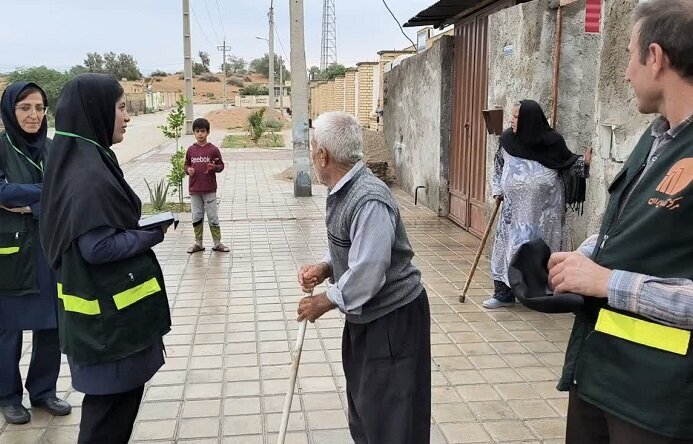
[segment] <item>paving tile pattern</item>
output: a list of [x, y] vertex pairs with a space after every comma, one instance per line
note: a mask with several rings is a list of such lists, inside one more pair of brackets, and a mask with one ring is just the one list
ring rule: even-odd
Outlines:
[[[275, 179], [276, 174], [291, 165], [291, 151], [272, 150], [250, 151], [225, 152], [227, 169], [219, 177], [220, 216], [223, 239], [232, 251], [229, 255], [207, 251], [189, 256], [185, 251], [194, 238], [187, 217], [155, 250], [163, 266], [174, 326], [165, 339], [167, 357], [165, 366], [148, 384], [133, 435], [133, 442], [171, 442], [267, 444], [275, 442], [288, 380], [291, 348], [297, 332], [295, 310], [300, 294], [295, 278], [298, 265], [320, 260], [326, 248], [324, 217], [325, 187], [315, 186], [312, 198], [294, 199], [291, 183]], [[543, 315], [518, 306], [489, 312], [480, 306], [492, 289], [488, 260], [482, 260], [465, 304], [457, 302], [479, 241], [450, 222], [417, 205], [403, 191], [396, 192], [430, 300], [432, 323], [432, 443], [563, 442], [567, 397], [555, 390], [573, 317], [566, 315]], [[335, 310], [308, 326], [286, 443], [335, 444], [352, 442], [347, 429], [345, 384], [340, 351], [343, 317]], [[68, 365], [64, 359], [57, 390], [76, 407], [70, 416], [57, 418], [35, 410], [30, 425], [9, 426], [0, 418], [0, 443], [76, 443], [82, 395], [71, 388]], [[147, 201], [144, 178], [157, 180], [167, 174], [170, 148], [124, 165], [127, 178]], [[25, 375], [30, 358], [30, 333], [26, 333], [21, 367]], [[211, 237], [205, 233], [208, 248]]]

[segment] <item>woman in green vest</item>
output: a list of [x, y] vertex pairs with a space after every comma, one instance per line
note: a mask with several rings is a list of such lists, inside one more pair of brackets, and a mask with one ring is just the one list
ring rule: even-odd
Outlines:
[[22, 331], [33, 330], [32, 358], [25, 383], [32, 406], [44, 408], [54, 415], [65, 415], [70, 413], [72, 406], [56, 397], [56, 384], [60, 367], [60, 353], [57, 328], [55, 275], [49, 268], [40, 245], [38, 235], [44, 162], [48, 145], [46, 112], [47, 100], [44, 92], [36, 83], [16, 82], [5, 88], [0, 104], [5, 130], [0, 133], [0, 408], [7, 423], [26, 424], [31, 418], [29, 411], [22, 405], [23, 391], [19, 365], [22, 349]]
[[146, 384], [164, 363], [162, 338], [170, 329], [170, 314], [161, 268], [151, 248], [163, 240], [166, 227], [149, 230], [137, 229], [141, 213], [141, 200], [127, 183], [111, 146], [122, 141], [129, 121], [123, 89], [113, 77], [100, 74], [82, 74], [67, 83], [61, 94], [56, 112], [56, 134], [45, 174], [44, 211], [40, 232], [48, 261], [58, 274], [58, 314], [61, 349], [68, 357], [74, 389], [85, 393], [78, 443], [128, 443]]

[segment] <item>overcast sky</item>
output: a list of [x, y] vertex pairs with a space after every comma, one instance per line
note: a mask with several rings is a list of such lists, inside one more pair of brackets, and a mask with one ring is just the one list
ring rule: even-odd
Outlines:
[[[123, 52], [133, 54], [144, 74], [158, 68], [171, 72], [182, 70], [182, 0], [0, 0], [0, 13], [3, 19], [0, 28], [0, 72], [9, 72], [18, 67], [45, 65], [62, 70], [82, 63], [87, 52]], [[190, 0], [193, 12], [191, 20], [193, 54], [201, 50], [210, 53], [213, 67], [219, 69], [222, 54], [216, 49], [225, 35], [232, 54], [250, 60], [267, 52], [267, 41], [255, 39], [257, 35], [268, 37], [267, 14], [271, 0]], [[376, 60], [378, 50], [401, 49], [409, 44], [380, 0], [336, 0], [337, 46], [338, 62], [348, 66], [364, 60]], [[304, 0], [307, 67], [319, 65], [321, 32], [322, 0]], [[276, 0], [274, 4], [278, 37], [275, 41], [275, 51], [289, 58], [289, 0]], [[436, 0], [388, 0], [388, 4], [402, 24], [420, 11], [433, 4]], [[405, 32], [415, 41], [416, 28], [405, 28]]]

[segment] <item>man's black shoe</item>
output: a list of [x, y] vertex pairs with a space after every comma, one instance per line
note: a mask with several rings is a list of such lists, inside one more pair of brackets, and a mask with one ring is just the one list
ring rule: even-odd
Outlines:
[[31, 417], [29, 412], [23, 405], [19, 404], [15, 405], [2, 406], [0, 407], [7, 423], [12, 424], [25, 424], [29, 422]]
[[52, 397], [43, 400], [31, 402], [32, 406], [44, 409], [50, 413], [55, 416], [64, 416], [70, 414], [72, 409], [71, 405], [65, 401], [60, 399], [56, 397]]

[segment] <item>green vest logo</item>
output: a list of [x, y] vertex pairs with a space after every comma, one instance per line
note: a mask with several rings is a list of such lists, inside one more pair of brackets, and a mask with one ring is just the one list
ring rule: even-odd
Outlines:
[[669, 171], [665, 177], [658, 186], [656, 190], [664, 194], [671, 196], [678, 194], [686, 188], [693, 180], [693, 158], [685, 158], [678, 161]]

